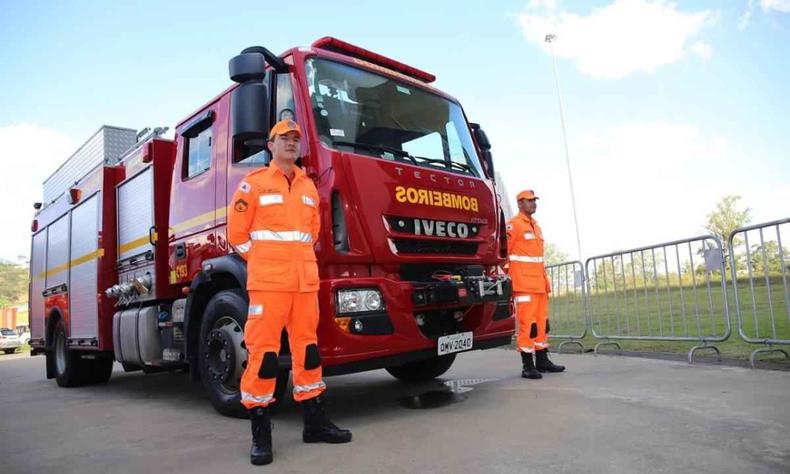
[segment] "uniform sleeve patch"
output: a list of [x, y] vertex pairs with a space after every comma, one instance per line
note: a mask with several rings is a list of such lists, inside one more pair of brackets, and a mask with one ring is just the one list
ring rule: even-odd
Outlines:
[[234, 210], [238, 212], [245, 212], [248, 208], [248, 203], [243, 199], [238, 199], [234, 204]]
[[251, 188], [250, 184], [245, 181], [241, 181], [239, 187], [239, 191], [246, 193], [250, 193], [251, 189]]
[[513, 225], [508, 223], [506, 227], [507, 231], [512, 231], [513, 229]]

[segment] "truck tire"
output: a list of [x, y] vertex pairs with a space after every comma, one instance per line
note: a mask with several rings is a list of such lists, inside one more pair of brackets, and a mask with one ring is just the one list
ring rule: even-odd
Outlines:
[[97, 359], [83, 359], [82, 361], [86, 384], [102, 384], [108, 382], [112, 374], [114, 361], [112, 356], [97, 356]]
[[53, 332], [52, 355], [56, 382], [61, 387], [74, 387], [82, 384], [85, 380], [84, 365], [82, 360], [76, 352], [68, 348], [65, 327], [62, 319], [57, 322]]
[[3, 352], [6, 354], [13, 354], [16, 350], [16, 348], [12, 348], [14, 349], [3, 349]]
[[240, 380], [247, 357], [246, 350], [243, 345], [243, 331], [248, 309], [248, 301], [245, 293], [239, 289], [222, 290], [214, 295], [206, 306], [200, 325], [198, 361], [201, 381], [211, 404], [221, 415], [243, 419], [249, 415], [240, 400]]
[[[214, 408], [224, 416], [239, 418], [248, 418], [248, 412], [241, 403], [240, 380], [247, 362], [247, 352], [243, 342], [243, 330], [248, 310], [247, 293], [239, 289], [222, 290], [214, 295], [207, 305], [201, 323], [198, 361], [201, 380], [207, 395]], [[271, 409], [275, 408], [284, 394], [289, 380], [289, 369], [285, 368], [278, 373], [275, 391], [275, 402], [269, 405]]]
[[398, 366], [385, 368], [389, 373], [398, 379], [411, 382], [427, 381], [435, 378], [445, 373], [451, 366], [455, 360], [456, 354], [448, 354], [450, 355], [439, 356], [428, 359], [411, 362]]

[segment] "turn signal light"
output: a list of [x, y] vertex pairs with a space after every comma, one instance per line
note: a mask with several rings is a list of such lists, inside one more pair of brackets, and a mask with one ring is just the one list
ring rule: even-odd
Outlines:
[[335, 318], [335, 323], [341, 330], [345, 332], [350, 333], [350, 327], [351, 317], [338, 317], [340, 318]]
[[37, 219], [33, 219], [31, 225], [31, 232], [36, 232], [38, 229], [38, 223]]

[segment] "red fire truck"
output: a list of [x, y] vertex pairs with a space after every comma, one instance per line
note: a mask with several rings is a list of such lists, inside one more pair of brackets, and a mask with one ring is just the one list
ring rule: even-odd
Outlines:
[[[226, 236], [227, 206], [241, 178], [270, 159], [265, 143], [271, 126], [279, 119], [294, 118], [304, 127], [301, 165], [314, 181], [321, 197], [321, 234], [316, 246], [321, 276], [318, 336], [325, 376], [383, 368], [399, 379], [424, 381], [447, 372], [458, 352], [507, 345], [514, 331], [510, 280], [499, 271], [506, 249], [503, 217], [494, 185], [494, 171], [489, 142], [480, 126], [468, 122], [457, 100], [431, 86], [432, 74], [334, 38], [326, 37], [278, 56], [261, 47], [250, 47], [229, 61], [231, 86], [177, 125], [174, 141], [155, 136], [142, 139], [115, 162], [104, 161], [78, 179], [65, 182], [49, 202], [37, 203], [32, 228], [30, 311], [33, 353], [46, 354], [46, 374], [62, 387], [108, 381], [115, 360], [127, 371], [189, 370], [196, 381], [200, 379], [214, 407], [224, 415], [245, 416], [239, 401], [239, 380], [246, 364], [243, 330], [247, 311], [245, 262], [229, 247]], [[277, 390], [281, 396], [288, 381], [290, 358], [284, 333]]]

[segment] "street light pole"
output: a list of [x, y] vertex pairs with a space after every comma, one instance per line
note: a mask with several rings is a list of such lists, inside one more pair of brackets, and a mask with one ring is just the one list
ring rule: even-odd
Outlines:
[[558, 38], [553, 34], [547, 34], [544, 41], [550, 44], [555, 82], [556, 84], [560, 115], [568, 176], [569, 185], [570, 189], [575, 230], [578, 256], [579, 261], [582, 261], [582, 256], [580, 236], [575, 199], [574, 189], [569, 155], [567, 138], [564, 115], [564, 110], [560, 85], [553, 42]]

